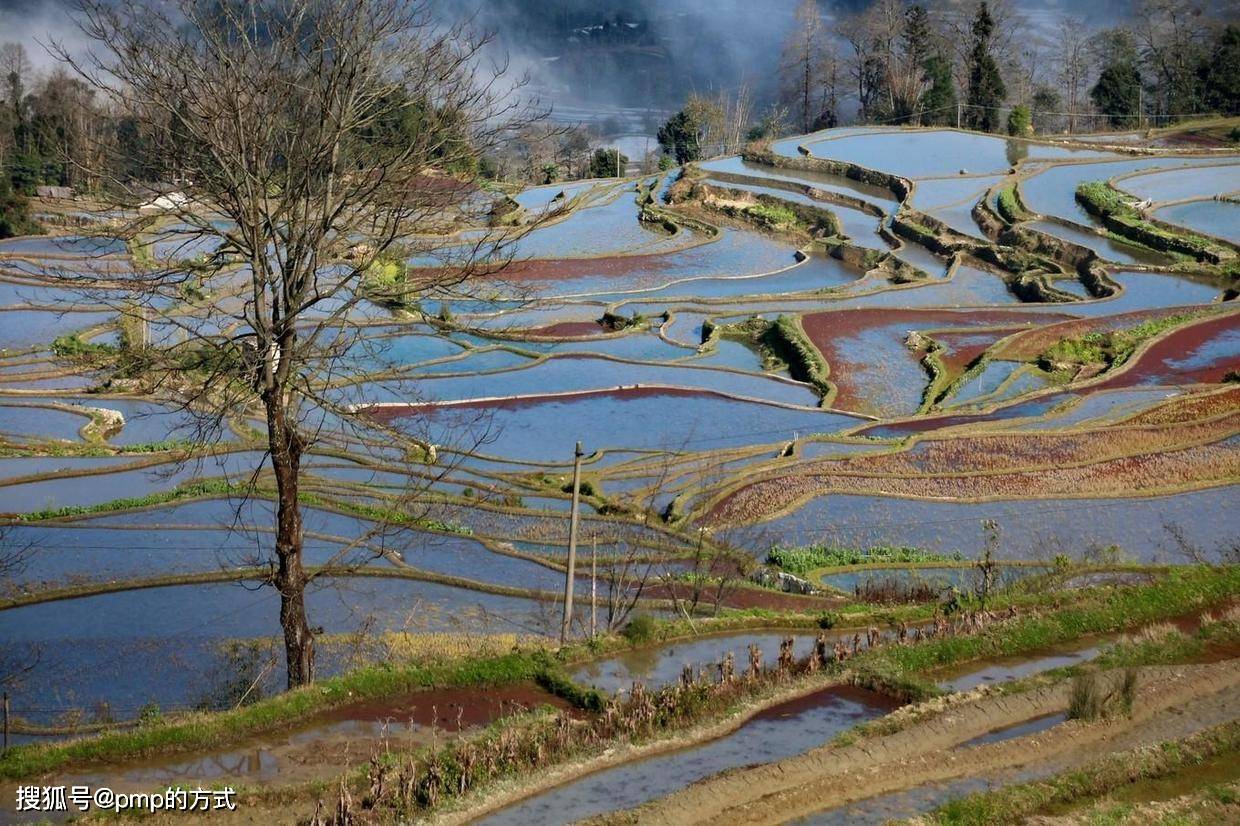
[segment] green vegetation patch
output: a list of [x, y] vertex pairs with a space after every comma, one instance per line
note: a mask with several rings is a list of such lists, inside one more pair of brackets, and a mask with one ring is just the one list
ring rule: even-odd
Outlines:
[[[1240, 632], [1240, 623], [1231, 616], [1205, 624], [1197, 634], [1189, 636], [1171, 625], [1154, 626], [1149, 634], [1145, 629], [1134, 639], [1123, 638], [1092, 660], [1083, 663], [1044, 670], [1022, 678], [987, 686], [986, 691], [1005, 696], [1018, 695], [1088, 673], [1118, 668], [1133, 669], [1144, 666], [1182, 664], [1198, 661], [1205, 651], [1208, 642], [1234, 642]], [[860, 740], [886, 736], [951, 712], [961, 702], [973, 702], [973, 692], [965, 692], [933, 703], [909, 707], [905, 713], [880, 717], [862, 722], [836, 736], [833, 742], [842, 746], [854, 744]]]
[[997, 197], [997, 210], [1003, 219], [1009, 223], [1017, 223], [1028, 218], [1029, 214], [1021, 202], [1015, 186], [1013, 185], [1000, 190]]
[[746, 208], [748, 214], [758, 219], [760, 223], [773, 227], [781, 227], [794, 226], [798, 224], [798, 218], [795, 212], [788, 207], [772, 204], [760, 203]]
[[44, 231], [41, 225], [30, 216], [28, 200], [21, 192], [14, 190], [10, 183], [9, 175], [0, 175], [0, 239], [28, 235], [42, 234]]
[[1235, 257], [1233, 251], [1208, 238], [1185, 231], [1175, 230], [1144, 218], [1129, 202], [1130, 198], [1104, 181], [1080, 183], [1076, 191], [1076, 199], [1088, 211], [1101, 219], [1106, 227], [1123, 238], [1160, 251], [1187, 255], [1197, 260], [1217, 264]]
[[959, 553], [948, 555], [908, 546], [874, 546], [868, 549], [847, 548], [833, 545], [816, 545], [788, 548], [776, 545], [770, 549], [767, 556], [767, 563], [799, 575], [803, 575], [818, 568], [882, 564], [912, 564], [958, 562], [964, 558]]
[[78, 332], [60, 336], [53, 340], [51, 347], [53, 354], [62, 358], [77, 358], [101, 355], [114, 355], [118, 352], [118, 348], [112, 345], [87, 342], [81, 339]]
[[539, 679], [540, 675], [556, 666], [548, 654], [539, 650], [453, 663], [395, 668], [385, 664], [370, 666], [231, 711], [172, 718], [156, 717], [132, 730], [66, 743], [24, 745], [12, 748], [0, 756], [0, 777], [9, 779], [43, 774], [72, 763], [103, 762], [161, 751], [170, 752], [207, 747], [220, 742], [232, 742], [247, 735], [301, 720], [333, 706], [433, 687], [502, 685]]
[[1054, 371], [1060, 369], [1065, 365], [1102, 364], [1110, 369], [1125, 362], [1141, 343], [1175, 327], [1201, 317], [1201, 312], [1187, 312], [1147, 320], [1127, 328], [1092, 332], [1080, 337], [1061, 340], [1039, 356], [1036, 361], [1043, 370]]
[[[1163, 580], [1143, 587], [1097, 589], [1079, 604], [1044, 614], [1024, 617], [983, 634], [936, 639], [920, 645], [882, 647], [851, 661], [863, 680], [890, 686], [903, 686], [911, 698], [934, 696], [939, 690], [923, 676], [949, 665], [981, 659], [1020, 654], [1074, 640], [1089, 634], [1113, 633], [1188, 614], [1233, 598], [1240, 588], [1240, 567], [1215, 568], [1200, 566], [1173, 569]], [[1000, 608], [1002, 600], [996, 599], [992, 608]]]

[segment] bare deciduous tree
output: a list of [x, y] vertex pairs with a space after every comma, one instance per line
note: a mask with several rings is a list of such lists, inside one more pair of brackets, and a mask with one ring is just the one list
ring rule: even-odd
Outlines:
[[[150, 257], [124, 286], [144, 299], [141, 319], [157, 318], [159, 329], [141, 349], [140, 369], [215, 420], [256, 410], [263, 421], [276, 503], [274, 550], [270, 580], [281, 596], [280, 619], [290, 688], [314, 679], [314, 633], [307, 616], [304, 593], [312, 575], [303, 564], [303, 520], [299, 493], [303, 455], [321, 432], [355, 412], [348, 388], [337, 383], [337, 361], [360, 338], [350, 315], [368, 289], [385, 288], [393, 302], [454, 294], [470, 279], [503, 265], [505, 238], [486, 231], [463, 243], [444, 234], [464, 226], [482, 226], [492, 202], [475, 185], [479, 158], [494, 142], [537, 119], [498, 81], [504, 67], [483, 67], [481, 51], [487, 39], [462, 26], [442, 26], [421, 0], [181, 0], [157, 6], [129, 0], [80, 0], [80, 22], [95, 48], [86, 58], [58, 50], [79, 76], [152, 139], [145, 145], [178, 188], [152, 201], [152, 189], [112, 172], [103, 183], [122, 207], [154, 206], [159, 215], [129, 222], [119, 232], [129, 241], [159, 237], [176, 249]], [[193, 318], [159, 309], [189, 291], [200, 297]], [[181, 250], [193, 250], [193, 266], [176, 260]]]
[[837, 104], [838, 60], [828, 32], [816, 2], [812, 0], [803, 0], [796, 10], [793, 29], [784, 43], [780, 66], [782, 97], [787, 103], [801, 131], [809, 132], [818, 124], [833, 126], [837, 117]]
[[1075, 133], [1077, 128], [1077, 117], [1085, 103], [1092, 67], [1090, 41], [1091, 35], [1083, 20], [1070, 17], [1061, 21], [1056, 39], [1055, 60], [1057, 67], [1057, 80], [1064, 93], [1064, 102], [1068, 118], [1067, 125], [1069, 133]]
[[28, 541], [19, 541], [11, 538], [9, 528], [0, 526], [0, 585], [8, 585], [12, 579], [23, 572], [36, 550], [34, 544]]
[[981, 610], [985, 611], [996, 582], [998, 567], [995, 556], [998, 550], [1001, 535], [999, 523], [991, 518], [982, 521], [984, 540], [982, 554], [974, 564], [973, 571], [974, 577], [973, 594], [978, 601]]
[[1198, 97], [1197, 66], [1207, 53], [1206, 46], [1211, 20], [1204, 12], [1202, 4], [1188, 0], [1144, 0], [1138, 5], [1136, 33], [1142, 47], [1142, 57], [1156, 81], [1157, 113], [1184, 115], [1201, 111], [1202, 104]]

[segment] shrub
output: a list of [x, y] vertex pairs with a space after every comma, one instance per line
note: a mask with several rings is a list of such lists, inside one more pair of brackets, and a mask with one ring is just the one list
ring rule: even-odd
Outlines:
[[628, 163], [630, 159], [615, 149], [600, 148], [595, 150], [590, 159], [587, 177], [594, 178], [600, 178], [623, 177]]
[[1137, 679], [1137, 672], [1135, 668], [1130, 667], [1125, 669], [1119, 692], [1119, 699], [1122, 710], [1127, 715], [1131, 714], [1136, 693]]
[[1009, 114], [1007, 121], [1007, 128], [1009, 135], [1016, 136], [1023, 136], [1032, 133], [1032, 120], [1031, 113], [1028, 107], [1023, 105], [1018, 105], [1013, 108]]
[[1097, 719], [1101, 715], [1103, 708], [1103, 699], [1096, 672], [1092, 671], [1086, 671], [1075, 676], [1072, 683], [1069, 707], [1067, 715], [1068, 719], [1075, 720], [1091, 721]]
[[1009, 223], [1017, 223], [1025, 218], [1027, 214], [1017, 195], [1015, 185], [999, 190], [996, 203], [998, 213]]
[[[601, 495], [599, 491], [592, 480], [584, 478], [579, 481], [579, 492], [581, 497], [592, 497], [597, 495]], [[561, 486], [561, 492], [571, 494], [573, 488], [571, 480]]]
[[666, 155], [674, 156], [676, 163], [684, 164], [698, 159], [702, 155], [698, 137], [699, 125], [693, 114], [685, 109], [675, 114], [657, 130], [657, 140]]
[[747, 208], [746, 212], [751, 216], [757, 218], [761, 224], [773, 227], [792, 226], [798, 224], [798, 218], [795, 212], [790, 208], [768, 204], [757, 204]]
[[138, 721], [140, 726], [144, 726], [156, 724], [162, 721], [163, 717], [162, 711], [157, 702], [151, 700], [140, 708], [138, 715]]
[[837, 623], [837, 616], [831, 613], [824, 613], [818, 619], [817, 624], [820, 629], [829, 630], [833, 628]]
[[632, 644], [637, 645], [650, 641], [654, 637], [655, 625], [654, 618], [646, 614], [636, 614], [624, 627], [621, 632], [622, 636]]
[[550, 693], [566, 700], [576, 707], [588, 711], [602, 711], [606, 704], [606, 699], [597, 689], [582, 687], [556, 666], [542, 668], [536, 676], [536, 682]]
[[117, 351], [112, 345], [89, 343], [82, 340], [77, 333], [56, 337], [51, 346], [52, 351], [56, 356], [64, 358], [78, 358], [92, 355], [113, 354]]
[[0, 239], [22, 235], [41, 234], [43, 231], [40, 225], [30, 217], [26, 198], [19, 192], [14, 191], [10, 184], [8, 175], [0, 176]]

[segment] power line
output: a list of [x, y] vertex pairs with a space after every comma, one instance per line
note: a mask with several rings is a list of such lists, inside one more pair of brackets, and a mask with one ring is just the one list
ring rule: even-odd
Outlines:
[[[961, 102], [956, 104], [928, 109], [916, 110], [906, 114], [877, 119], [868, 119], [848, 127], [837, 127], [843, 129], [862, 127], [869, 125], [882, 125], [906, 123], [922, 116], [966, 109], [1001, 112], [1012, 110], [1012, 106], [991, 106]], [[1217, 116], [1218, 113], [1198, 113], [1178, 115], [1123, 114], [1077, 112], [1060, 112], [1045, 110], [1030, 110], [1030, 116], [1051, 116], [1089, 118], [1176, 119], [1191, 119]], [[819, 140], [831, 140], [827, 135], [832, 129], [806, 134], [804, 138], [814, 134], [823, 135]], [[787, 140], [790, 138], [779, 138], [778, 140]], [[839, 137], [850, 137], [848, 134]]]

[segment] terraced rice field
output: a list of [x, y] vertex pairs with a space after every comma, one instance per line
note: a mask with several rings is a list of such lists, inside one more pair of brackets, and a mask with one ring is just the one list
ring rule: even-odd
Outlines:
[[[345, 372], [324, 379], [329, 398], [435, 446], [435, 463], [411, 459], [325, 410], [309, 416], [319, 436], [306, 455], [307, 565], [349, 563], [351, 575], [327, 578], [310, 594], [312, 619], [329, 637], [386, 631], [554, 634], [569, 522], [567, 485], [576, 441], [585, 447], [583, 537], [609, 558], [638, 551], [672, 572], [704, 541], [762, 559], [772, 543], [900, 544], [975, 554], [983, 518], [999, 520], [1008, 559], [1043, 557], [1049, 541], [1068, 554], [1115, 543], [1137, 559], [1167, 561], [1186, 543], [1209, 554], [1240, 535], [1234, 504], [1240, 472], [1240, 401], [1232, 385], [1240, 368], [1240, 312], [1233, 310], [1236, 238], [1228, 212], [1240, 156], [1172, 153], [1135, 157], [1079, 145], [1036, 143], [947, 130], [846, 129], [776, 142], [764, 154], [717, 159], [655, 179], [540, 187], [516, 196], [525, 217], [562, 210], [519, 242], [516, 262], [464, 294], [430, 298], [421, 309], [362, 304]], [[278, 600], [252, 565], [271, 538], [270, 473], [252, 415], [204, 424], [174, 387], [147, 394], [76, 359], [61, 337], [110, 346], [121, 340], [120, 291], [81, 297], [52, 282], [57, 270], [128, 272], [131, 250], [114, 240], [63, 235], [0, 241], [0, 544], [38, 550], [0, 599], [0, 659], [36, 659], [19, 695], [28, 719], [47, 724], [101, 703], [130, 718], [151, 700], [168, 710], [211, 702], [200, 687], [233, 666], [271, 686], [281, 682], [279, 667], [265, 668]], [[1204, 264], [1114, 238], [1073, 197], [1078, 184], [1100, 180], [1156, 203], [1155, 218], [1215, 237], [1231, 264]], [[151, 306], [150, 338], [175, 341], [185, 328], [230, 330], [184, 295]], [[993, 212], [995, 190], [1015, 186], [1028, 213], [1018, 224], [1063, 246], [1028, 249]], [[807, 210], [822, 230], [755, 220], [757, 203]], [[639, 665], [585, 675], [611, 684], [643, 670]], [[416, 529], [380, 524], [394, 509], [417, 518]], [[154, 256], [187, 256], [174, 238], [148, 248]], [[649, 199], [663, 220], [640, 220]], [[324, 674], [351, 661], [328, 656]]]

